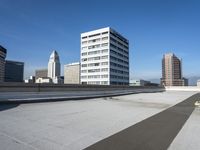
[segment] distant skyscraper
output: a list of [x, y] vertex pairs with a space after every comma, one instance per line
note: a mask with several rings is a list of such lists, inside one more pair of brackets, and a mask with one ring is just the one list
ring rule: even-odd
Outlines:
[[78, 61], [77, 63], [73, 63], [65, 65], [64, 68], [64, 83], [67, 84], [80, 84], [80, 64]]
[[59, 56], [57, 52], [58, 51], [53, 51], [51, 55], [50, 54], [50, 58], [48, 64], [48, 77], [52, 79], [53, 83], [57, 83], [60, 81], [58, 81], [60, 78], [60, 63]]
[[81, 83], [84, 84], [90, 84], [113, 85], [129, 85], [129, 41], [120, 34], [108, 26], [107, 28], [104, 28], [84, 33], [81, 34]]
[[183, 86], [187, 85], [187, 81], [186, 79], [182, 77], [182, 61], [172, 53], [168, 53], [163, 56], [162, 63], [162, 73], [161, 84], [167, 86]]
[[23, 62], [19, 62], [15, 61], [6, 60], [5, 69], [5, 82], [23, 82], [24, 72], [24, 64]]
[[197, 81], [197, 86], [200, 87], [200, 79], [198, 80]]
[[7, 50], [3, 47], [0, 45], [0, 82], [4, 82], [5, 70], [5, 61]]

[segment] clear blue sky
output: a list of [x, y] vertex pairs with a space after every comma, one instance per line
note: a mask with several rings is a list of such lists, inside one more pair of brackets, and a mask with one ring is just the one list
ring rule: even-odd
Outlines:
[[138, 78], [148, 79], [161, 77], [161, 60], [164, 53], [169, 52], [173, 52], [179, 57], [183, 58], [183, 74], [187, 77], [200, 75], [200, 13], [200, 1], [196, 0], [121, 0], [0, 0], [0, 45], [4, 46], [8, 51], [7, 59], [17, 60], [25, 62], [25, 77], [34, 74], [34, 70], [38, 68], [46, 68], [51, 51], [54, 49], [58, 51], [63, 69], [63, 65], [72, 62], [79, 61], [80, 55], [80, 33], [100, 28], [109, 26], [113, 28], [129, 39], [130, 45], [130, 65], [131, 77]]

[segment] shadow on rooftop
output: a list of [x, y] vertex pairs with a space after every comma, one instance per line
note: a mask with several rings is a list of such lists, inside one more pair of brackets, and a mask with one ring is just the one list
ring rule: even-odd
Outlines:
[[0, 104], [0, 111], [4, 111], [10, 109], [12, 109], [18, 106], [20, 104]]

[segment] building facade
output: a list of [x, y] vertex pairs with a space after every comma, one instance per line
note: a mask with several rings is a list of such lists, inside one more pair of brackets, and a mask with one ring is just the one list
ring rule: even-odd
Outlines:
[[64, 66], [64, 83], [67, 84], [80, 84], [80, 64], [78, 61], [77, 63], [73, 63], [65, 65]]
[[168, 53], [163, 56], [162, 63], [162, 73], [161, 84], [165, 86], [186, 86], [187, 84], [187, 79], [183, 78], [182, 75], [182, 60], [177, 57], [172, 53]]
[[0, 45], [0, 82], [4, 82], [5, 76], [5, 60], [7, 52], [7, 50], [3, 47]]
[[20, 62], [14, 61], [6, 60], [5, 67], [5, 82], [25, 82], [23, 81], [24, 75], [24, 62]]
[[42, 78], [46, 78], [48, 73], [48, 69], [38, 69], [36, 70], [35, 71], [35, 79]]
[[59, 83], [60, 83], [60, 63], [59, 56], [57, 52], [58, 51], [53, 51], [51, 55], [50, 56], [48, 64], [48, 77], [52, 79], [52, 82], [56, 84]]
[[136, 80], [130, 80], [130, 86], [146, 86], [150, 84], [152, 82], [148, 81], [147, 81], [139, 79], [134, 79]]
[[129, 41], [117, 32], [108, 26], [107, 28], [104, 28], [84, 33], [81, 34], [81, 57], [80, 55], [81, 61], [80, 59], [81, 65], [81, 84], [87, 84], [110, 85], [129, 85]]

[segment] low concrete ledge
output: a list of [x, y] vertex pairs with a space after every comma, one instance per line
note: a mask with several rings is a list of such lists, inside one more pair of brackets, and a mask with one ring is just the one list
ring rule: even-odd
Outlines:
[[153, 86], [142, 87], [138, 86], [139, 87], [127, 86], [118, 86], [110, 85], [112, 86], [104, 85], [84, 85], [66, 84], [34, 84], [16, 83], [0, 83], [0, 92], [42, 92], [59, 91], [95, 91], [116, 90], [123, 90], [140, 89], [164, 89], [163, 87], [159, 87]]
[[196, 86], [167, 86], [165, 87], [166, 91], [193, 91], [200, 92], [200, 87]]
[[77, 95], [69, 96], [52, 96], [37, 98], [38, 97], [30, 98], [26, 98], [8, 99], [0, 99], [0, 104], [19, 104], [32, 103], [36, 103], [53, 102], [62, 101], [75, 100], [79, 100], [90, 99], [99, 98], [108, 97], [119, 96], [132, 94], [147, 93], [151, 93], [162, 92], [166, 91], [162, 88], [158, 89], [146, 89], [134, 90], [122, 91], [114, 92], [112, 91], [104, 93], [103, 92], [101, 93], [88, 95], [76, 96]]
[[145, 93], [162, 92], [166, 90], [162, 87], [156, 87], [152, 86], [146, 87], [121, 86], [117, 86], [97, 85], [77, 85], [55, 84], [36, 84], [14, 83], [3, 83], [1, 84], [0, 85], [0, 104], [8, 104], [13, 103], [17, 104], [22, 103], [29, 103], [50, 102], [60, 101], [73, 100], [77, 100], [88, 99], [104, 97], [108, 97], [124, 95], [130, 94]]

